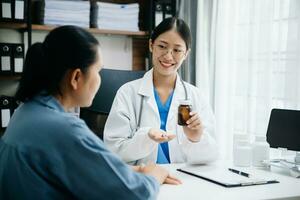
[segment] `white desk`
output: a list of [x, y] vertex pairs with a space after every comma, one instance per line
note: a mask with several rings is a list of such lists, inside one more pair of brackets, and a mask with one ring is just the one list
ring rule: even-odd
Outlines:
[[210, 165], [212, 167], [216, 167], [217, 165], [221, 165], [227, 168], [232, 167], [249, 173], [255, 174], [259, 176], [266, 177], [272, 177], [273, 179], [277, 179], [280, 183], [261, 185], [241, 187], [231, 188], [227, 188], [210, 182], [181, 172], [176, 171], [177, 168], [184, 167], [186, 164], [178, 164], [162, 165], [169, 169], [171, 173], [181, 180], [184, 183], [181, 185], [162, 185], [158, 197], [159, 200], [165, 200], [169, 199], [174, 200], [201, 200], [222, 200], [220, 199], [229, 200], [233, 200], [237, 199], [241, 200], [272, 199], [284, 199], [293, 200], [300, 199], [300, 179], [295, 178], [272, 171], [254, 168], [242, 168], [234, 167], [227, 163], [220, 161]]

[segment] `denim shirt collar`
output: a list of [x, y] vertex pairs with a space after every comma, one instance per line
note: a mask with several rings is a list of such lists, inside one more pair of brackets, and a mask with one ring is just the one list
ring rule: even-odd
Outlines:
[[41, 93], [37, 95], [32, 99], [37, 102], [38, 102], [38, 103], [50, 108], [56, 110], [60, 112], [65, 112], [65, 111], [63, 107], [59, 101], [53, 96], [48, 94], [45, 92], [41, 92]]

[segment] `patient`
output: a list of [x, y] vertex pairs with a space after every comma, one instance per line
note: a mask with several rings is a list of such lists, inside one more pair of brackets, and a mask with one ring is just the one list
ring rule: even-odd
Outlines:
[[160, 183], [178, 184], [181, 182], [173, 177], [164, 169], [155, 165], [150, 165], [143, 167], [136, 166], [132, 168], [127, 165], [111, 152], [107, 150], [103, 143], [86, 125], [82, 120], [67, 111], [75, 107], [85, 107], [90, 106], [101, 82], [99, 74], [102, 64], [99, 43], [92, 35], [83, 29], [73, 26], [62, 26], [51, 31], [46, 37], [43, 43], [36, 43], [28, 49], [25, 61], [24, 72], [16, 96], [23, 103], [15, 112], [0, 142], [0, 199], [94, 199], [106, 197], [110, 199], [156, 199]]

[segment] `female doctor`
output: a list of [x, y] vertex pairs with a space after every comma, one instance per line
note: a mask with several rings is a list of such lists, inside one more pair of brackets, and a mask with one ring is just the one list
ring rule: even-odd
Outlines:
[[[182, 63], [187, 57], [190, 51], [191, 41], [190, 29], [183, 20], [176, 18], [167, 18], [158, 25], [154, 30], [149, 41], [149, 46], [152, 57], [153, 68], [146, 73], [143, 78], [124, 84], [118, 91], [115, 98], [104, 129], [104, 141], [109, 149], [116, 153], [126, 162], [133, 165], [152, 162], [163, 163], [174, 163], [187, 162], [193, 164], [207, 163], [213, 161], [217, 158], [217, 147], [215, 139], [214, 124], [214, 117], [211, 109], [203, 97], [199, 89], [183, 81], [177, 73]], [[177, 124], [177, 116], [179, 101], [184, 99], [189, 99], [192, 104], [192, 112], [190, 112], [190, 118], [187, 122], [188, 126], [180, 127]]]

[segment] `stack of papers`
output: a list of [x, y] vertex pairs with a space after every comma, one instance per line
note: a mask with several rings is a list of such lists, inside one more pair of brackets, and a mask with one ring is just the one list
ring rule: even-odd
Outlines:
[[139, 13], [139, 5], [138, 3], [128, 4], [119, 4], [111, 3], [97, 2], [98, 8], [98, 28], [105, 29], [115, 30], [132, 31], [139, 31], [138, 25]]
[[90, 2], [88, 1], [78, 1], [58, 0], [45, 0], [45, 9], [44, 22], [45, 24], [54, 25], [74, 25], [88, 28], [89, 26], [90, 6]]

